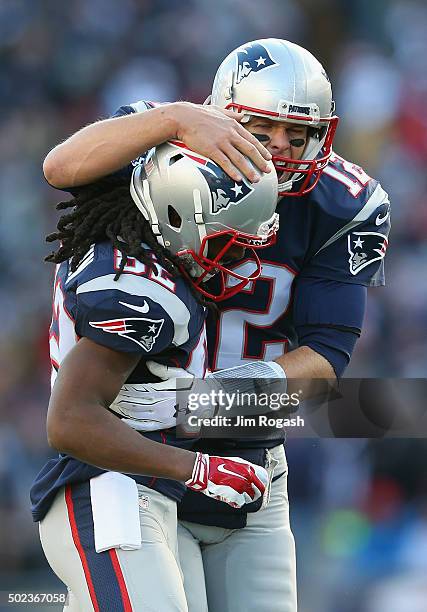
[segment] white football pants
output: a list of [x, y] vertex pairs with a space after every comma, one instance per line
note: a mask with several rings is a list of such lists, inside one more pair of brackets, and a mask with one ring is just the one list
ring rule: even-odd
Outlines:
[[67, 496], [64, 488], [59, 491], [50, 510], [40, 524], [40, 536], [44, 552], [52, 569], [68, 588], [69, 598], [63, 612], [122, 612], [188, 612], [177, 552], [177, 523], [176, 502], [153, 490], [138, 484], [139, 497], [145, 507], [140, 507], [140, 518], [142, 537], [141, 549], [128, 551], [114, 548], [97, 554], [94, 548], [93, 524], [88, 483], [67, 486]]
[[178, 539], [180, 562], [184, 575], [184, 585], [189, 612], [297, 612], [295, 544], [289, 521], [289, 506], [287, 490], [287, 464], [283, 444], [269, 451], [279, 461], [274, 474], [285, 473], [272, 484], [270, 503], [265, 509], [247, 515], [247, 526], [241, 529], [227, 529], [180, 521], [178, 528]]

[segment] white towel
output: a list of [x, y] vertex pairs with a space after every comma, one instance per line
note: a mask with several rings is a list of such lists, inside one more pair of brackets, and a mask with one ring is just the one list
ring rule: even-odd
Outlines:
[[120, 548], [124, 550], [133, 550], [141, 548], [141, 530], [139, 516], [138, 491], [136, 483], [133, 479], [118, 472], [107, 472], [90, 479], [90, 489], [94, 528], [95, 549], [97, 553], [113, 548]]

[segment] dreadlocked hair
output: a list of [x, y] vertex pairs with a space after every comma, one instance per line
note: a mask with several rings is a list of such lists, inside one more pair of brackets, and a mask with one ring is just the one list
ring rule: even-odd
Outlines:
[[[56, 207], [57, 211], [72, 208], [72, 211], [61, 216], [58, 222], [56, 231], [46, 236], [46, 242], [60, 241], [60, 247], [45, 257], [45, 261], [58, 264], [70, 258], [70, 270], [74, 272], [92, 244], [107, 240], [122, 253], [121, 264], [114, 278], [116, 282], [120, 277], [126, 264], [127, 256], [135, 258], [146, 265], [155, 276], [158, 272], [149, 251], [140, 244], [145, 243], [155, 255], [160, 265], [174, 277], [184, 276], [180, 269], [183, 265], [179, 258], [158, 243], [148, 223], [143, 217], [131, 198], [128, 184], [110, 177], [81, 189], [73, 199], [59, 202]], [[192, 283], [188, 283], [191, 292], [198, 302], [211, 309], [212, 303], [208, 301], [193, 287]]]

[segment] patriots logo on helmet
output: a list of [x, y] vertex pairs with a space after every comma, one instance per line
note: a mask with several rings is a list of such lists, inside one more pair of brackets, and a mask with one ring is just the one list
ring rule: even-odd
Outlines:
[[237, 182], [232, 179], [219, 167], [211, 162], [207, 162], [200, 170], [208, 183], [212, 196], [212, 214], [217, 214], [226, 209], [232, 204], [237, 204], [247, 197], [254, 190], [243, 181]]
[[94, 329], [99, 329], [107, 333], [112, 333], [127, 338], [140, 346], [145, 352], [150, 352], [154, 345], [159, 335], [164, 323], [164, 319], [135, 318], [125, 318], [121, 319], [116, 319], [97, 322], [88, 322]]
[[349, 262], [350, 266], [350, 271], [352, 275], [357, 275], [360, 271], [373, 262], [384, 258], [388, 244], [387, 237], [381, 233], [373, 232], [351, 232], [348, 236], [348, 250], [350, 254]]
[[269, 53], [265, 47], [258, 43], [254, 43], [246, 45], [237, 51], [237, 58], [238, 64], [237, 69], [236, 84], [238, 84], [252, 72], [257, 72], [277, 64], [271, 57]]

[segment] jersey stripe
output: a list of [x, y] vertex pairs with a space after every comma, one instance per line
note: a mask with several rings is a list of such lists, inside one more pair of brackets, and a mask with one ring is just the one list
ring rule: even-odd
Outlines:
[[88, 266], [94, 259], [94, 249], [95, 245], [92, 245], [79, 264], [75, 271], [69, 274], [66, 280], [66, 284], [67, 283], [74, 278]]
[[90, 491], [90, 482], [85, 482], [66, 485], [66, 501], [73, 538], [81, 560], [90, 596], [95, 612], [102, 610], [108, 610], [112, 612], [132, 612], [132, 606], [122, 570], [115, 550], [111, 549], [96, 553], [95, 545], [94, 527]]
[[97, 599], [86, 555], [80, 540], [79, 534], [74, 511], [74, 505], [72, 497], [72, 490], [71, 485], [66, 485], [65, 490], [65, 498], [70, 524], [73, 540], [81, 560], [90, 596], [95, 612], [99, 612], [100, 608]]
[[130, 600], [129, 595], [120, 564], [117, 554], [115, 549], [110, 549], [109, 552], [113, 567], [116, 574], [122, 598], [124, 612], [132, 612], [133, 609]]

